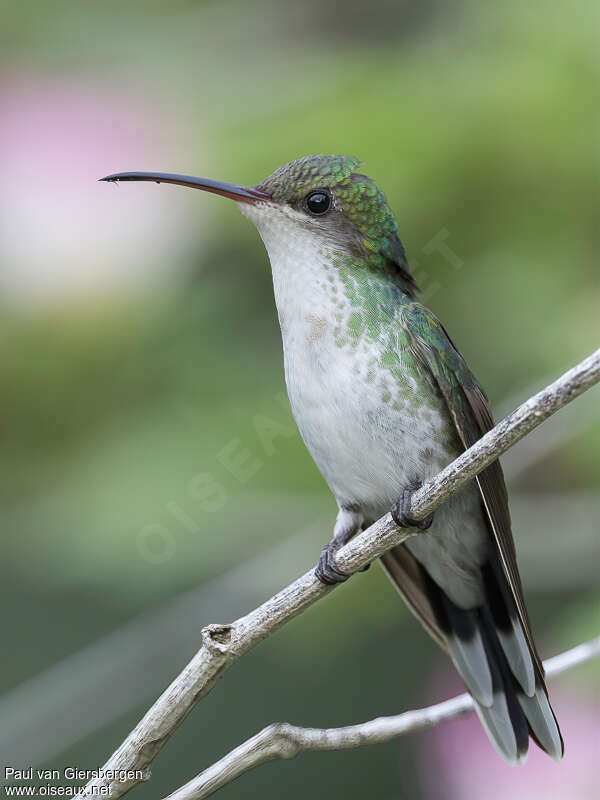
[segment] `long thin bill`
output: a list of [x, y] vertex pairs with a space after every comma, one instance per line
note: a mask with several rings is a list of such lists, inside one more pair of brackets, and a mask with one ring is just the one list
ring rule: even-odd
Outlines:
[[177, 174], [146, 172], [126, 172], [124, 173], [117, 173], [104, 177], [98, 180], [109, 182], [132, 181], [148, 181], [158, 183], [167, 183], [194, 188], [224, 196], [240, 202], [265, 202], [273, 200], [270, 195], [249, 187], [209, 179]]

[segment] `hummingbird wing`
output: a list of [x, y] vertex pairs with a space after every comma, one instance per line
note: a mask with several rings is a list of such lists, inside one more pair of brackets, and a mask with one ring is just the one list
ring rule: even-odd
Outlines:
[[[562, 739], [547, 697], [542, 664], [534, 642], [526, 609], [511, 528], [507, 493], [501, 468], [497, 460], [476, 478], [482, 501], [483, 511], [490, 539], [491, 561], [482, 570], [482, 579], [486, 588], [487, 604], [479, 609], [466, 610], [454, 605], [405, 546], [396, 547], [382, 558], [383, 566], [411, 609], [438, 643], [447, 650], [475, 698], [477, 711], [492, 740], [508, 760], [520, 759], [527, 750], [527, 727], [540, 746], [556, 758], [562, 756]], [[439, 320], [426, 308], [417, 302], [402, 307], [402, 325], [408, 336], [410, 353], [442, 396], [464, 449], [469, 447], [495, 425], [487, 398]], [[493, 702], [489, 699], [490, 680], [493, 687]], [[522, 713], [528, 722], [523, 731]]]
[[[467, 449], [495, 426], [487, 397], [443, 326], [433, 313], [419, 303], [411, 303], [406, 311], [410, 316], [406, 321], [412, 352], [422, 366], [432, 377], [443, 396], [463, 446]], [[496, 460], [476, 478], [488, 521], [491, 535], [496, 546], [504, 574], [509, 586], [519, 619], [535, 664], [543, 676], [543, 667], [535, 645], [525, 604], [512, 533], [507, 492], [501, 467]]]

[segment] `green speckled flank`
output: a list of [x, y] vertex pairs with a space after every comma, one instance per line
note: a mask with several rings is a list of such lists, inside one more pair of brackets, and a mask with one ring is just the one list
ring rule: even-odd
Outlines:
[[390, 389], [384, 380], [381, 392], [382, 402], [389, 403], [400, 412], [420, 413], [426, 408], [433, 410], [436, 404], [435, 398], [411, 347], [408, 330], [404, 327], [402, 309], [411, 307], [414, 301], [383, 275], [366, 270], [362, 264], [350, 257], [334, 259], [343, 288], [345, 314], [335, 328], [335, 342], [338, 347], [357, 347], [361, 341], [365, 341], [367, 348], [373, 355], [364, 378], [365, 382], [374, 382], [377, 376], [386, 374], [391, 378]]
[[[336, 345], [341, 348], [351, 347], [356, 350], [362, 341], [366, 346], [361, 352], [371, 353], [367, 365], [361, 368], [361, 380], [368, 384], [377, 384], [382, 402], [389, 405], [399, 413], [413, 415], [431, 426], [433, 438], [443, 447], [460, 447], [456, 441], [456, 435], [449, 416], [446, 424], [438, 427], [441, 408], [444, 401], [428, 376], [428, 370], [415, 347], [415, 337], [427, 344], [431, 339], [442, 356], [434, 369], [457, 385], [456, 372], [459, 364], [449, 346], [441, 325], [435, 317], [382, 274], [365, 269], [361, 262], [347, 256], [332, 259], [341, 282], [344, 315], [338, 315], [335, 336]], [[438, 418], [438, 424], [434, 425], [434, 418]]]
[[347, 326], [349, 335], [354, 339], [360, 338], [364, 328], [364, 317], [362, 313], [358, 311], [352, 311], [348, 319]]
[[351, 334], [355, 336], [364, 334], [371, 342], [380, 340], [383, 332], [392, 325], [399, 306], [410, 300], [396, 285], [380, 274], [367, 270], [361, 262], [347, 257], [333, 261], [338, 264], [338, 275], [343, 287], [346, 301], [352, 309], [348, 318], [348, 324]]

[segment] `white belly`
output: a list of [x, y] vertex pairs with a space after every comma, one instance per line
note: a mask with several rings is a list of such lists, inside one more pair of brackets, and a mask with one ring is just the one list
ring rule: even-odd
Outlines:
[[[381, 400], [381, 383], [386, 380], [385, 370], [380, 370], [372, 380], [366, 381], [370, 360], [365, 353], [345, 350], [329, 342], [327, 322], [312, 315], [309, 326], [301, 328], [304, 347], [295, 337], [292, 347], [284, 345], [290, 334], [283, 338], [286, 382], [294, 416], [308, 449], [335, 496], [340, 507], [359, 509], [366, 521], [373, 521], [387, 512], [406, 486], [436, 474], [455, 456], [437, 442], [445, 424], [434, 414], [415, 414], [411, 403], [399, 409]], [[460, 606], [469, 607], [481, 601], [481, 587], [477, 567], [485, 558], [487, 548], [479, 494], [472, 484], [438, 510], [434, 523], [426, 535], [412, 538], [405, 544]]]
[[305, 328], [297, 335], [284, 337], [284, 354], [286, 381], [292, 409], [303, 439], [340, 505], [357, 504], [379, 514], [397, 498], [399, 489], [423, 474], [424, 431], [418, 417], [412, 417], [382, 400], [386, 376], [380, 370], [368, 383], [366, 374], [373, 369], [373, 354], [336, 347], [328, 322], [313, 315]]

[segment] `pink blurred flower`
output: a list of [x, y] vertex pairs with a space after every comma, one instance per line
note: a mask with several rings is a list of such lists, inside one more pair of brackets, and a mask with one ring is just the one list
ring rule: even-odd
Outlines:
[[[168, 271], [175, 262], [184, 230], [191, 231], [190, 198], [177, 190], [169, 192], [152, 184], [130, 184], [123, 188], [96, 182], [101, 176], [116, 171], [142, 169], [192, 171], [191, 163], [185, 168], [174, 159], [186, 159], [174, 142], [176, 135], [165, 120], [169, 117], [149, 93], [129, 94], [118, 85], [104, 86], [55, 78], [29, 80], [8, 76], [0, 84], [2, 123], [0, 127], [0, 173], [2, 177], [2, 207], [0, 215], [0, 291], [6, 297], [28, 301], [75, 292], [96, 290], [151, 280]], [[203, 214], [194, 217], [195, 233]]]
[[595, 800], [599, 795], [600, 723], [600, 698], [551, 691], [552, 703], [560, 723], [565, 743], [565, 756], [561, 763], [555, 763], [531, 741], [526, 764], [519, 766], [512, 766], [505, 763], [494, 750], [475, 715], [440, 725], [422, 737], [420, 744], [421, 773], [426, 796], [434, 798], [469, 800], [506, 800], [510, 798], [518, 800]]

